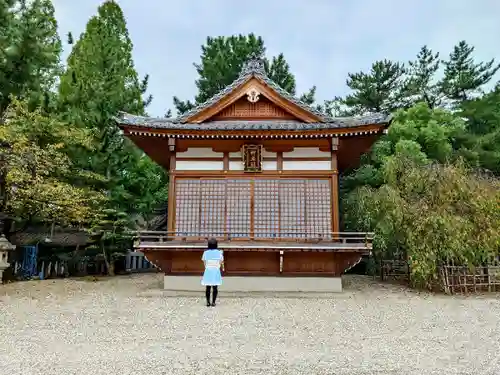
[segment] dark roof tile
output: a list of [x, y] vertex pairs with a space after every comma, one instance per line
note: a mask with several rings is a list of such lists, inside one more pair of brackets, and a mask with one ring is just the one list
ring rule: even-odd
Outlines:
[[116, 120], [119, 124], [137, 127], [171, 130], [189, 130], [210, 131], [233, 130], [281, 130], [296, 131], [344, 128], [350, 128], [372, 124], [389, 124], [391, 117], [389, 116], [380, 114], [358, 117], [335, 118], [328, 122], [320, 123], [309, 123], [289, 121], [272, 120], [238, 121], [211, 121], [197, 124], [183, 123], [170, 119], [166, 119], [138, 116], [125, 113], [120, 113], [120, 115]]

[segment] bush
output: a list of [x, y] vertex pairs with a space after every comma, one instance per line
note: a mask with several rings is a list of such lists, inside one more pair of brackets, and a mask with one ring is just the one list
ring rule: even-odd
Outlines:
[[440, 164], [419, 160], [401, 154], [396, 155], [386, 162], [384, 171], [386, 183], [379, 188], [361, 187], [348, 194], [344, 200], [343, 205], [347, 222], [365, 230], [373, 230], [376, 234], [374, 242], [374, 254], [377, 259], [392, 259], [403, 258], [408, 260], [412, 285], [416, 287], [430, 288], [438, 278], [438, 268], [440, 263], [451, 259], [471, 267], [485, 262], [493, 256], [498, 255], [500, 248], [500, 181], [484, 174], [473, 173], [460, 162], [453, 164]]

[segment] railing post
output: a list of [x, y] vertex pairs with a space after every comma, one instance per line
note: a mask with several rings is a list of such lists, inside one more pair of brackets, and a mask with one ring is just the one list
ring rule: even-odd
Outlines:
[[131, 253], [129, 253], [131, 252], [127, 253], [125, 261], [126, 265], [125, 263], [125, 270], [128, 272], [130, 269]]

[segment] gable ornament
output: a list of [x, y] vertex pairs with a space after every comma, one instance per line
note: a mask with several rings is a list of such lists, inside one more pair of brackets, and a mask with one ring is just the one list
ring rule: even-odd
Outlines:
[[260, 92], [254, 87], [253, 87], [246, 91], [247, 99], [250, 103], [256, 103], [260, 98]]

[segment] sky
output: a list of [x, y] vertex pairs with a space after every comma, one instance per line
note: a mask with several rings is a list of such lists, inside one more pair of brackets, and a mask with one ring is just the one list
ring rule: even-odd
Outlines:
[[[345, 82], [349, 72], [368, 71], [374, 61], [382, 59], [401, 61], [412, 60], [423, 45], [427, 45], [443, 57], [447, 56], [458, 41], [465, 40], [476, 48], [475, 55], [478, 61], [494, 59], [500, 61], [500, 0], [326, 0], [253, 0], [239, 1], [229, 0], [117, 0], [125, 14], [130, 35], [134, 45], [133, 55], [136, 68], [141, 76], [150, 74], [149, 92], [154, 97], [148, 111], [151, 116], [163, 116], [169, 108], [173, 108], [172, 97], [176, 95], [182, 99], [192, 99], [196, 93], [195, 81], [198, 76], [192, 64], [200, 60], [201, 46], [208, 36], [256, 33], [264, 38], [268, 57], [283, 53], [296, 77], [298, 94], [304, 92], [316, 84], [318, 103], [349, 92]], [[65, 42], [68, 31], [76, 37], [82, 33], [89, 18], [95, 14], [102, 0], [53, 0], [61, 36]], [[67, 47], [64, 52], [65, 59], [70, 51]]]

